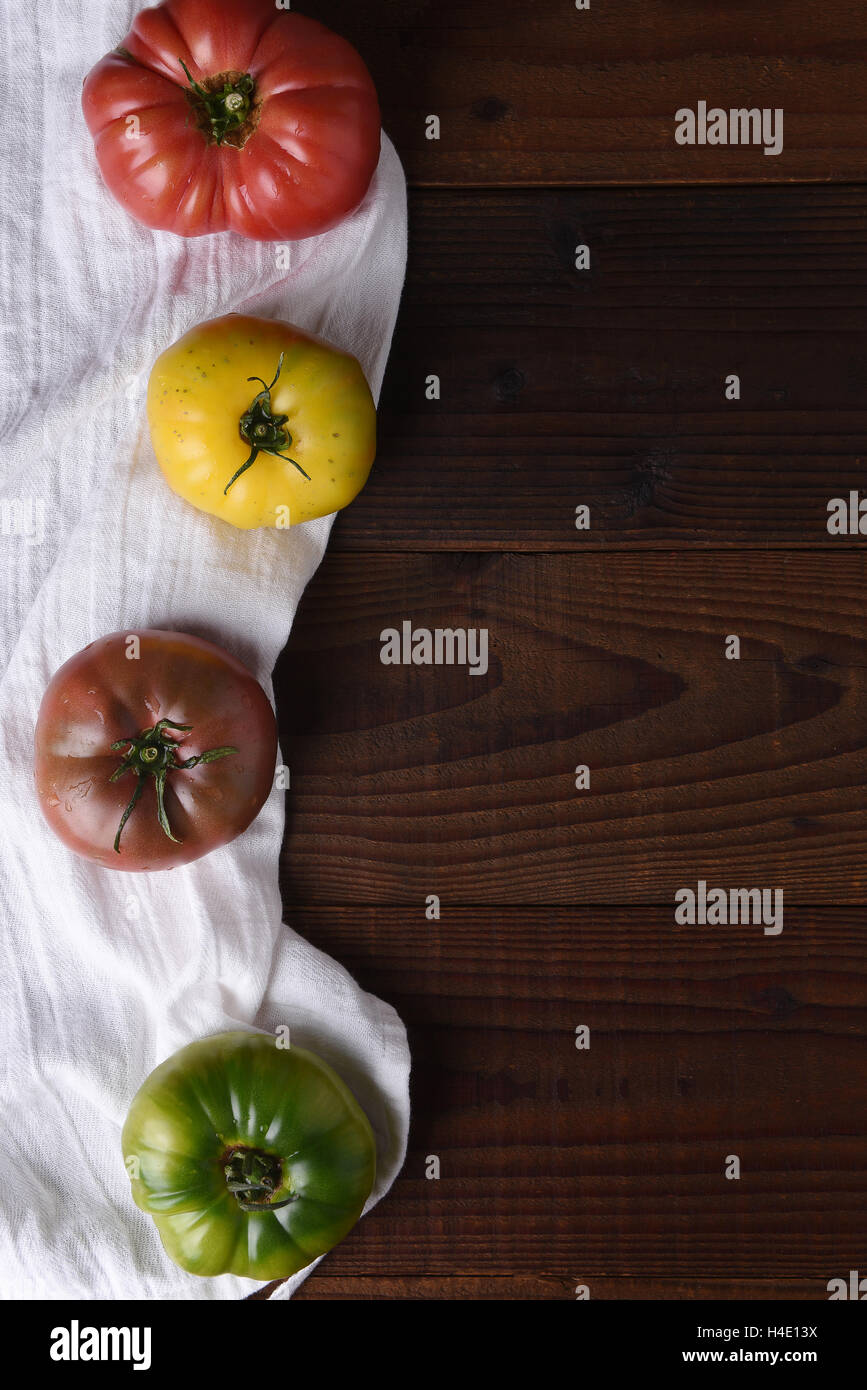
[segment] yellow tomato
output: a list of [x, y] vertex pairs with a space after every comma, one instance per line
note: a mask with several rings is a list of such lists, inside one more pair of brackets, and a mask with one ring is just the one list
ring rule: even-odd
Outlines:
[[171, 488], [193, 505], [241, 528], [284, 527], [332, 513], [351, 502], [366, 482], [376, 451], [376, 412], [368, 385], [357, 359], [290, 325], [256, 317], [230, 314], [195, 327], [158, 357], [149, 379], [147, 405], [150, 433], [158, 462]]

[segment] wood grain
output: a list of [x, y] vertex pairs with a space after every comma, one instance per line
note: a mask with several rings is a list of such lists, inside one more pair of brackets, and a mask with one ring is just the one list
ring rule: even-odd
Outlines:
[[[831, 537], [827, 530], [829, 499], [864, 490], [867, 420], [867, 188], [609, 191], [460, 194], [421, 192], [411, 198], [411, 250], [404, 302], [382, 397], [379, 455], [369, 486], [337, 522], [333, 544], [343, 549], [545, 549], [569, 551], [717, 546], [808, 546], [833, 550], [865, 544], [864, 537]], [[591, 247], [591, 270], [574, 270], [574, 247], [583, 242]], [[431, 372], [441, 377], [441, 400], [427, 401], [424, 383]], [[725, 379], [734, 372], [741, 378], [741, 400], [725, 400]], [[590, 506], [591, 529], [575, 531], [575, 508]]]
[[[704, 0], [592, 0], [588, 11], [577, 11], [571, 0], [369, 0], [363, 6], [346, 0], [318, 0], [315, 16], [345, 35], [361, 50], [380, 89], [384, 122], [414, 183], [457, 185], [788, 182], [860, 179], [865, 175], [865, 56], [867, 52], [867, 13], [858, 0], [767, 0], [760, 5], [713, 5]], [[703, 100], [721, 107], [784, 109], [784, 151], [770, 158], [754, 146], [680, 146], [674, 141], [676, 110]], [[440, 140], [425, 138], [425, 118], [431, 113], [440, 116]]]
[[[867, 567], [862, 554], [720, 554], [411, 556], [329, 555], [308, 591], [278, 670], [281, 742], [292, 775], [283, 866], [286, 896], [301, 903], [422, 901], [431, 892], [452, 903], [669, 902], [678, 888], [702, 879], [728, 887], [783, 887], [788, 902], [865, 902], [865, 722]], [[476, 677], [459, 666], [384, 666], [379, 634], [405, 620], [426, 628], [482, 626], [489, 631], [489, 671]], [[590, 790], [576, 791], [573, 770], [581, 763], [592, 769]], [[723, 655], [728, 634], [740, 637], [741, 660]]]
[[[375, 1274], [331, 1276], [318, 1270], [294, 1295], [295, 1300], [364, 1301], [534, 1301], [575, 1300], [577, 1287], [567, 1275], [459, 1275], [383, 1277]], [[673, 1301], [705, 1300], [794, 1301], [817, 1301], [816, 1281], [807, 1279], [740, 1280], [736, 1279], [635, 1279], [604, 1277], [593, 1279], [591, 1297], [595, 1302], [632, 1300]], [[270, 1296], [270, 1285], [268, 1294], [256, 1294], [254, 1298]]]
[[[862, 1264], [867, 1222], [863, 1096], [867, 1072], [867, 950], [863, 909], [794, 908], [783, 935], [772, 940], [727, 927], [684, 934], [662, 908], [453, 908], [446, 904], [440, 921], [427, 921], [421, 905], [411, 908], [354, 907], [297, 909], [289, 920], [309, 941], [341, 959], [364, 985], [395, 1005], [407, 1023], [413, 1055], [413, 1119], [407, 1163], [389, 1195], [327, 1259], [305, 1287], [305, 1297], [392, 1297], [573, 1298], [576, 1283], [589, 1282], [592, 1298], [827, 1298], [827, 1280]], [[741, 1159], [741, 1179], [723, 1178], [727, 1154]], [[590, 1026], [590, 1050], [575, 1050], [577, 1024]], [[426, 1159], [440, 1157], [441, 1179], [425, 1180]]]
[[[395, 1006], [409, 1025], [414, 1116], [406, 1165], [390, 1194], [302, 1286], [301, 1299], [572, 1299], [583, 1281], [594, 1299], [827, 1299], [827, 1280], [864, 1265], [865, 1131], [864, 777], [865, 577], [861, 538], [828, 537], [827, 501], [864, 487], [867, 259], [864, 120], [867, 11], [853, 0], [787, 0], [719, 7], [688, 0], [620, 0], [578, 13], [571, 0], [369, 0], [321, 0], [316, 16], [348, 36], [367, 58], [411, 186], [409, 275], [380, 412], [380, 455], [370, 486], [340, 521], [275, 675], [283, 752], [292, 776], [281, 878], [291, 925]], [[673, 892], [702, 878], [724, 886], [784, 886], [785, 931], [771, 939], [758, 927], [675, 928]], [[752, 147], [677, 147], [673, 113], [699, 102], [785, 110], [785, 151], [775, 159]], [[379, 633], [409, 617], [418, 626], [487, 626], [491, 670], [382, 666]], [[575, 764], [591, 765], [591, 790], [574, 789]], [[726, 634], [741, 636], [741, 661], [724, 660]], [[592, 530], [575, 531], [575, 506], [591, 506]], [[591, 1026], [591, 1051], [575, 1051], [576, 1024]], [[729, 1152], [741, 1156], [740, 1182], [722, 1176]], [[725, 402], [723, 381], [740, 375], [741, 401]], [[576, 244], [590, 245], [591, 270], [575, 271]], [[424, 917], [429, 893], [441, 895], [441, 920]], [[425, 378], [441, 377], [441, 400], [425, 400]], [[441, 140], [425, 139], [425, 117], [440, 117]], [[430, 1153], [443, 1163], [439, 1182], [423, 1176]]]

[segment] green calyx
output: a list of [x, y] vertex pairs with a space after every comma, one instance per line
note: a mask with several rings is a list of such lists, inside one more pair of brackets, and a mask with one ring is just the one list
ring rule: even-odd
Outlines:
[[251, 117], [255, 103], [255, 83], [249, 74], [223, 74], [206, 85], [196, 82], [183, 60], [178, 59], [190, 85], [189, 98], [197, 113], [200, 126], [215, 144], [234, 143], [230, 137], [238, 133]]
[[254, 376], [247, 380], [260, 382], [263, 388], [255, 397], [239, 422], [239, 432], [242, 438], [251, 448], [251, 454], [232, 477], [224, 489], [225, 496], [233, 484], [254, 462], [260, 452], [268, 453], [291, 463], [310, 482], [310, 477], [296, 461], [282, 451], [292, 444], [292, 436], [286, 428], [289, 416], [273, 414], [270, 394], [281, 373], [284, 357], [281, 352], [275, 376], [269, 385], [262, 378]]
[[209, 763], [240, 751], [234, 747], [215, 748], [181, 761], [177, 755], [178, 743], [163, 731], [168, 728], [188, 733], [193, 726], [185, 726], [163, 718], [154, 726], [141, 732], [137, 737], [118, 740], [110, 745], [112, 751], [127, 749], [124, 759], [109, 779], [113, 783], [130, 771], [137, 775], [136, 787], [120, 821], [113, 847], [120, 854], [120, 839], [124, 826], [142, 794], [149, 776], [153, 777], [156, 789], [158, 821], [166, 836], [175, 843], [179, 843], [170, 826], [164, 803], [166, 779], [170, 772], [187, 770], [201, 763]]
[[227, 1188], [235, 1198], [241, 1210], [248, 1212], [274, 1210], [283, 1207], [297, 1199], [293, 1194], [278, 1201], [272, 1201], [273, 1194], [282, 1184], [282, 1163], [276, 1156], [252, 1149], [238, 1149], [231, 1154], [223, 1169]]

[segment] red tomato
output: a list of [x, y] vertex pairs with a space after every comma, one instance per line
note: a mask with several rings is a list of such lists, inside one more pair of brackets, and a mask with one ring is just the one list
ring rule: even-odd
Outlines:
[[190, 862], [239, 836], [258, 814], [272, 787], [277, 747], [276, 720], [264, 691], [240, 661], [205, 640], [178, 632], [148, 630], [113, 633], [90, 644], [59, 668], [45, 691], [36, 726], [35, 775], [40, 806], [50, 826], [70, 849], [109, 868], [133, 871], [166, 869]]
[[229, 229], [256, 240], [297, 239], [325, 232], [353, 210], [363, 199], [379, 159], [380, 117], [375, 87], [363, 62], [351, 45], [317, 22], [274, 6], [274, 0], [168, 0], [140, 13], [123, 43], [94, 67], [83, 84], [83, 110], [105, 183], [127, 211], [146, 225], [190, 237]]

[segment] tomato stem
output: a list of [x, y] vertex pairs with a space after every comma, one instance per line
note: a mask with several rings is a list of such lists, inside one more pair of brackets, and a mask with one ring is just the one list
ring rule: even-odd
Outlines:
[[255, 83], [249, 74], [232, 75], [233, 81], [226, 76], [221, 87], [209, 88], [195, 81], [182, 59], [178, 60], [190, 84], [189, 97], [209, 126], [212, 141], [218, 145], [223, 144], [229, 134], [245, 124], [249, 117], [255, 100]]
[[273, 1210], [286, 1206], [296, 1199], [296, 1193], [278, 1201], [272, 1201], [273, 1194], [282, 1185], [282, 1165], [280, 1159], [274, 1155], [251, 1149], [238, 1148], [232, 1152], [224, 1166], [226, 1186], [236, 1199], [241, 1210], [250, 1212]]
[[144, 790], [146, 778], [151, 775], [155, 782], [158, 821], [165, 835], [175, 843], [181, 843], [172, 832], [164, 802], [166, 780], [169, 772], [189, 769], [198, 765], [212, 762], [239, 751], [235, 746], [215, 748], [182, 761], [177, 758], [178, 742], [163, 732], [168, 728], [188, 733], [193, 728], [163, 718], [154, 726], [141, 732], [137, 737], [117, 740], [110, 745], [112, 751], [128, 749], [121, 763], [109, 779], [110, 783], [117, 781], [129, 771], [137, 773], [137, 782], [130, 800], [122, 815], [114, 842], [113, 849], [119, 854], [122, 831]]
[[284, 357], [281, 352], [275, 376], [269, 385], [259, 376], [251, 376], [246, 380], [260, 382], [263, 388], [255, 397], [239, 422], [239, 432], [243, 441], [251, 446], [251, 452], [247, 459], [236, 471], [223, 490], [225, 496], [236, 480], [251, 467], [260, 452], [264, 452], [289, 462], [310, 482], [310, 477], [300, 465], [281, 451], [292, 444], [292, 436], [286, 428], [289, 417], [285, 415], [275, 415], [272, 410], [270, 394], [281, 373]]

